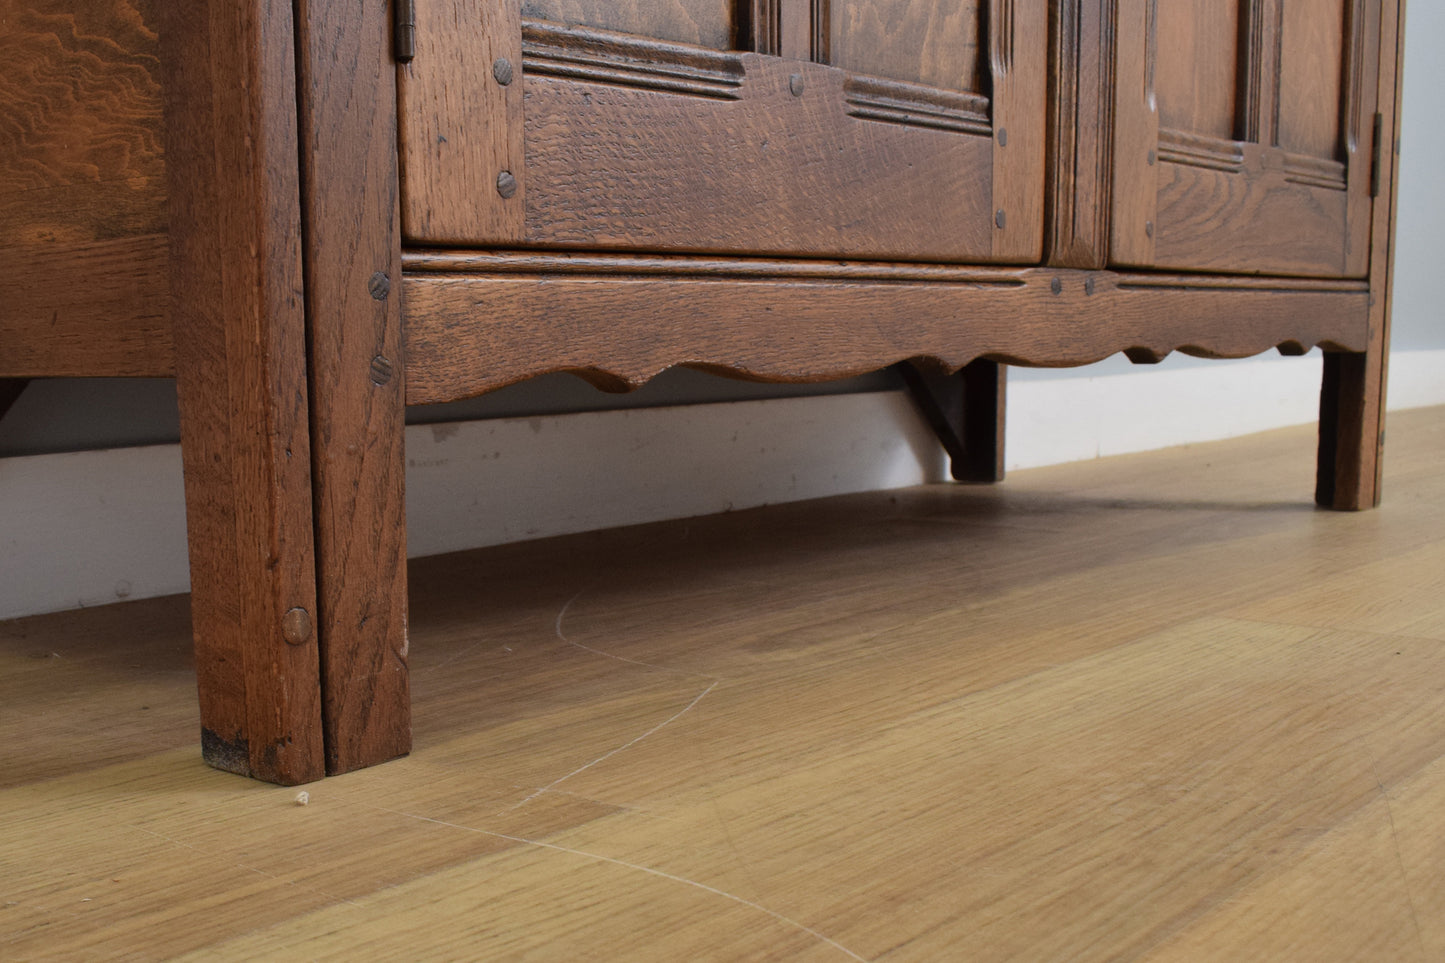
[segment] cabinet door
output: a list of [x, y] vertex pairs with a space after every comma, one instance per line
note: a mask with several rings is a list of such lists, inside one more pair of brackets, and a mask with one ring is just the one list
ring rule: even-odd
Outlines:
[[1310, 276], [1361, 277], [1367, 271], [1380, 0], [1119, 0], [1117, 32], [1114, 207], [1110, 260], [1124, 266]]
[[416, 0], [416, 56], [401, 68], [403, 225], [408, 244], [1008, 262], [1035, 262], [1042, 246], [1047, 0], [424, 0]]

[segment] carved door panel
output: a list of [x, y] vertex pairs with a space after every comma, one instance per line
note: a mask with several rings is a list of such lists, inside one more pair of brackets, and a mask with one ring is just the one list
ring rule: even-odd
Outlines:
[[1039, 259], [1042, 244], [1047, 0], [524, 0], [416, 0], [416, 55], [400, 69], [404, 233], [409, 244], [1029, 263]]
[[1360, 277], [1367, 271], [1380, 0], [1120, 0], [1117, 38], [1112, 263], [1126, 266], [1311, 276]]

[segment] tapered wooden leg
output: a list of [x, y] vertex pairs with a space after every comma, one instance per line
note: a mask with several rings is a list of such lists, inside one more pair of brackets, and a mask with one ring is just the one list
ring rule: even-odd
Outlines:
[[297, 0], [304, 184], [306, 295], [312, 398], [312, 426], [326, 770], [335, 775], [408, 753], [411, 743], [408, 666], [404, 458], [405, 363], [401, 333], [401, 267], [396, 86], [387, 3], [356, 4], [353, 0]]
[[994, 482], [1004, 479], [1004, 435], [1006, 404], [1006, 369], [1004, 365], [984, 359], [976, 359], [952, 376], [927, 373], [905, 363], [900, 368], [915, 402], [950, 456], [952, 477], [959, 481]]
[[166, 66], [171, 283], [192, 586], [192, 606], [204, 758], [215, 767], [285, 785], [311, 781], [324, 775], [316, 612], [304, 327], [292, 13], [289, 0], [192, 0], [161, 5]]

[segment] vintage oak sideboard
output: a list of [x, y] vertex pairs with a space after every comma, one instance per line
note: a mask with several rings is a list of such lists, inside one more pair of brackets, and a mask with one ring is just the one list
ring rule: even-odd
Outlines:
[[964, 479], [1000, 478], [1005, 364], [1075, 366], [1121, 351], [1144, 363], [1178, 350], [1212, 358], [1324, 348], [1317, 502], [1343, 510], [1376, 503], [1388, 324], [1401, 35], [1401, 0], [391, 0], [0, 0], [0, 260], [8, 291], [0, 306], [0, 411], [28, 377], [175, 375], [180, 402], [204, 757], [215, 767], [292, 784], [390, 759], [409, 750], [403, 407], [470, 397], [547, 371], [574, 371], [609, 391], [631, 389], [673, 364], [774, 381], [825, 380], [899, 364]]

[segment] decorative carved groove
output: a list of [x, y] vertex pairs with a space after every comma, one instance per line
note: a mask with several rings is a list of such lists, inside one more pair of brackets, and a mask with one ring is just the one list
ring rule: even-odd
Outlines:
[[1021, 288], [1027, 283], [1023, 275], [1027, 269], [1001, 269], [921, 263], [740, 258], [701, 259], [696, 257], [660, 255], [539, 253], [528, 251], [491, 251], [411, 250], [404, 253], [403, 264], [406, 274], [512, 275], [614, 277], [664, 277], [736, 280], [748, 279], [916, 282]]
[[1348, 9], [1348, 18], [1345, 37], [1352, 38], [1346, 75], [1347, 96], [1345, 106], [1344, 128], [1346, 132], [1346, 150], [1353, 154], [1358, 148], [1361, 133], [1360, 124], [1362, 117], [1361, 104], [1364, 97], [1363, 88], [1365, 81], [1365, 41], [1366, 35], [1365, 0], [1353, 0]]
[[1285, 181], [1308, 186], [1341, 191], [1346, 191], [1348, 187], [1346, 165], [1340, 162], [1306, 155], [1286, 154], [1284, 158]]
[[754, 0], [744, 7], [749, 17], [747, 25], [749, 36], [746, 41], [746, 45], [755, 52], [766, 55], [777, 56], [781, 54], [781, 0]]
[[1047, 189], [1046, 263], [1077, 268], [1102, 268], [1106, 263], [1110, 225], [1112, 165], [1113, 96], [1114, 40], [1113, 5], [1105, 0], [1066, 0], [1051, 6], [1050, 42], [1052, 59]]
[[1339, 280], [1306, 278], [1219, 276], [1203, 275], [1192, 276], [1174, 275], [1122, 275], [1115, 288], [1121, 291], [1167, 290], [1184, 292], [1229, 291], [1264, 293], [1331, 293], [1368, 295], [1369, 283], [1363, 280]]
[[[1243, 173], [1246, 168], [1244, 144], [1171, 129], [1161, 129], [1159, 136], [1159, 159], [1176, 164], [1228, 173]], [[1264, 152], [1275, 156], [1288, 182], [1308, 186], [1343, 191], [1347, 190], [1347, 169], [1345, 164], [1332, 160], [1271, 149]]]
[[817, 63], [826, 64], [831, 62], [831, 0], [812, 0], [811, 13], [812, 34], [811, 39], [811, 60]]
[[1012, 68], [1014, 59], [1015, 27], [1014, 0], [995, 0], [990, 10], [992, 16], [991, 27], [992, 67], [995, 80], [1007, 75]]
[[1145, 16], [1145, 47], [1143, 85], [1144, 99], [1151, 113], [1157, 113], [1156, 78], [1158, 44], [1157, 39], [1158, 14], [1157, 10], [1158, 0], [1148, 0]]
[[560, 26], [530, 21], [523, 23], [524, 71], [531, 74], [725, 100], [739, 99], [744, 72], [740, 56], [605, 31]]
[[987, 136], [992, 136], [992, 122], [989, 115], [990, 102], [987, 97], [975, 93], [957, 92], [887, 79], [853, 75], [844, 83], [847, 115], [869, 120]]
[[1241, 173], [1244, 169], [1244, 153], [1240, 143], [1172, 129], [1160, 129], [1158, 142], [1159, 146], [1158, 156], [1161, 161], [1229, 173]]
[[1279, 97], [1281, 61], [1279, 46], [1282, 35], [1283, 4], [1272, 0], [1258, 0], [1246, 5], [1242, 54], [1239, 75], [1239, 134], [1242, 140], [1272, 146], [1277, 143], [1279, 124]]

